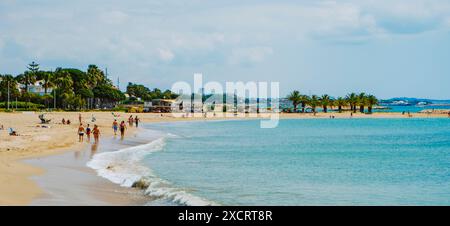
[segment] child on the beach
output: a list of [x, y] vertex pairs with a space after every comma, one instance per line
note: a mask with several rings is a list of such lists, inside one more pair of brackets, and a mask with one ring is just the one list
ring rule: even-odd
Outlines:
[[85, 130], [82, 123], [80, 123], [80, 125], [78, 129], [79, 141], [80, 142], [82, 142], [84, 137], [84, 134]]
[[93, 133], [95, 142], [98, 142], [100, 133], [100, 131], [97, 125], [95, 124], [93, 129]]
[[126, 127], [125, 123], [123, 120], [120, 124], [120, 130], [122, 139], [124, 136], [125, 131]]
[[87, 124], [86, 133], [88, 141], [90, 141], [90, 137], [91, 131], [90, 124]]
[[114, 131], [114, 135], [117, 135], [118, 125], [118, 123], [116, 119], [115, 119], [113, 123], [113, 126], [112, 127]]

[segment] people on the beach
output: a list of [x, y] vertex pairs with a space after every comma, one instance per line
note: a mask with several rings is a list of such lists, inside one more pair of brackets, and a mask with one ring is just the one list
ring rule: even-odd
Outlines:
[[90, 137], [91, 131], [90, 124], [87, 124], [86, 133], [86, 134], [88, 141], [90, 141]]
[[78, 129], [79, 141], [80, 142], [82, 142], [84, 138], [84, 134], [85, 130], [82, 123], [81, 122]]
[[114, 119], [112, 127], [114, 132], [114, 135], [117, 135], [118, 125], [118, 123], [116, 119]]
[[130, 127], [133, 126], [134, 121], [133, 116], [132, 114], [128, 119], [128, 122]]
[[68, 119], [66, 123], [68, 125], [70, 125], [71, 121]]
[[95, 123], [92, 133], [93, 133], [95, 142], [98, 142], [100, 133], [100, 131], [97, 125]]
[[121, 136], [123, 139], [125, 132], [126, 126], [124, 121], [123, 120], [120, 124], [120, 130]]
[[82, 122], [82, 116], [80, 112], [79, 114], [79, 118], [78, 116], [79, 120], [80, 125]]
[[18, 132], [12, 128], [9, 128], [9, 135], [12, 136], [19, 136]]
[[135, 123], [136, 128], [137, 127], [138, 127], [139, 120], [140, 120], [136, 114], [134, 121]]
[[63, 117], [62, 121], [62, 125], [63, 123], [65, 126], [66, 122], [66, 121]]

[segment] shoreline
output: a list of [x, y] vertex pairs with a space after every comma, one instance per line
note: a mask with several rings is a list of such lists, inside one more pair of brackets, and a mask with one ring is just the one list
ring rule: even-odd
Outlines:
[[[99, 176], [96, 171], [86, 165], [92, 158], [96, 154], [108, 152], [114, 152], [126, 148], [135, 146], [147, 141], [134, 137], [137, 134], [138, 128], [123, 140], [119, 136], [107, 135], [100, 142], [96, 143], [92, 141], [88, 143], [81, 150], [66, 152], [61, 154], [37, 158], [32, 158], [22, 161], [27, 164], [44, 169], [47, 173], [31, 177], [32, 181], [46, 192], [36, 197], [31, 201], [30, 205], [36, 206], [56, 205], [60, 206], [75, 205], [110, 206], [137, 205], [143, 205], [150, 199], [142, 195], [142, 191], [133, 188], [121, 187]], [[70, 180], [65, 179], [70, 176]]]
[[[37, 118], [39, 113], [0, 113], [0, 124], [5, 126], [5, 130], [10, 126], [4, 122], [21, 122], [16, 124], [11, 123], [18, 132], [24, 136], [14, 137], [5, 136], [6, 131], [1, 131], [0, 136], [3, 144], [0, 149], [0, 181], [2, 185], [0, 188], [0, 205], [27, 205], [32, 204], [35, 199], [46, 193], [44, 189], [34, 182], [31, 178], [49, 173], [44, 169], [27, 163], [28, 159], [45, 158], [70, 152], [75, 152], [85, 148], [87, 144], [78, 142], [76, 134], [78, 112], [63, 112], [47, 113], [48, 117], [52, 119], [51, 128], [40, 128], [35, 126], [39, 124]], [[121, 114], [120, 120], [125, 120], [130, 115], [138, 115], [143, 123], [160, 122], [201, 120], [268, 119], [262, 114], [257, 117], [240, 117], [246, 114], [241, 114], [236, 117], [176, 118], [170, 117], [170, 114], [164, 114], [163, 118], [160, 113], [118, 113]], [[93, 114], [97, 119], [96, 124], [100, 126], [102, 136], [107, 136], [112, 135], [111, 127], [112, 117], [110, 112], [81, 112], [83, 119], [88, 120]], [[319, 113], [315, 116], [311, 113], [281, 113], [279, 119], [325, 119], [333, 115], [337, 118], [350, 118], [350, 112], [338, 113]], [[402, 113], [379, 113], [367, 114], [355, 113], [352, 118], [408, 118], [407, 115], [402, 115]], [[412, 113], [412, 118], [448, 118], [447, 114], [436, 114]], [[59, 120], [63, 117], [70, 118], [73, 123], [70, 126], [58, 124]], [[133, 126], [127, 133], [127, 136], [131, 136], [136, 132]], [[226, 116], [231, 116], [234, 114], [229, 114]]]

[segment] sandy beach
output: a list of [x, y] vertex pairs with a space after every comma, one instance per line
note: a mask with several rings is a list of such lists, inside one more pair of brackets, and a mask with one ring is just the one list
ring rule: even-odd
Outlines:
[[[28, 163], [29, 159], [43, 158], [47, 156], [52, 156], [50, 161], [57, 162], [59, 158], [54, 156], [58, 155], [71, 155], [75, 152], [88, 148], [88, 142], [78, 142], [77, 132], [79, 112], [58, 112], [46, 113], [45, 117], [52, 120], [47, 129], [40, 126], [37, 112], [18, 112], [16, 113], [0, 113], [0, 124], [4, 129], [0, 131], [0, 205], [27, 205], [44, 204], [33, 202], [36, 198], [45, 194], [45, 189], [30, 178], [34, 176], [50, 173], [51, 168], [44, 169]], [[349, 112], [343, 113], [318, 113], [314, 116], [313, 114], [280, 114], [280, 118], [302, 118], [306, 119], [319, 118], [329, 118], [332, 114], [336, 118], [409, 118], [401, 113], [375, 113], [370, 115], [357, 113], [351, 117]], [[97, 124], [101, 132], [101, 139], [108, 139], [112, 134], [111, 126], [113, 119], [112, 112], [82, 112], [82, 123]], [[142, 123], [185, 120], [205, 120], [205, 118], [174, 118], [170, 114], [142, 113], [138, 114], [128, 113], [118, 113], [118, 120], [125, 120], [131, 115], [138, 115]], [[448, 114], [426, 114], [417, 113], [410, 115], [414, 118], [438, 117], [447, 118]], [[233, 117], [231, 113], [226, 117], [215, 117], [208, 115], [206, 120], [239, 119], [245, 118], [243, 114]], [[18, 132], [20, 136], [9, 136], [7, 130], [11, 127]], [[60, 122], [63, 118], [72, 121], [71, 125], [64, 125]], [[131, 126], [126, 134], [130, 136], [137, 130]], [[103, 183], [103, 187], [111, 186], [110, 189], [118, 189], [111, 184]], [[115, 204], [129, 204], [116, 199]], [[90, 122], [94, 114], [96, 121]], [[98, 202], [100, 206], [109, 202]], [[109, 196], [108, 200], [115, 200]], [[266, 115], [258, 115], [263, 118]]]

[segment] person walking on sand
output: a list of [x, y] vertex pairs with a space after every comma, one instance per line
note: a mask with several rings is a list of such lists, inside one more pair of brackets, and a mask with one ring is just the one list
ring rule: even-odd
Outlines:
[[63, 117], [62, 122], [62, 124], [65, 125], [66, 123], [66, 121]]
[[87, 124], [86, 133], [86, 134], [88, 141], [90, 141], [90, 137], [91, 131], [90, 124]]
[[84, 137], [84, 134], [85, 130], [82, 123], [80, 123], [80, 125], [78, 129], [79, 141], [80, 142], [82, 142]]
[[125, 131], [126, 127], [125, 123], [123, 120], [120, 124], [120, 131], [122, 139], [124, 136]]
[[137, 127], [138, 127], [139, 120], [140, 120], [136, 114], [136, 116], [134, 120], [136, 128]]
[[96, 143], [97, 143], [99, 139], [100, 131], [97, 125], [95, 123], [93, 130], [94, 139]]
[[81, 125], [82, 121], [82, 116], [80, 112], [79, 114], [79, 122]]
[[114, 131], [114, 135], [117, 135], [118, 125], [118, 123], [116, 119], [115, 118], [112, 126], [112, 127]]

